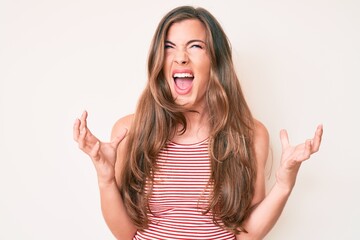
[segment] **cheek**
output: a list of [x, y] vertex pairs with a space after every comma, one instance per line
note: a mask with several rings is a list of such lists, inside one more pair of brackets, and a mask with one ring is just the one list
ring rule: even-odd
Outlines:
[[202, 62], [204, 63], [202, 64], [200, 69], [202, 77], [202, 78], [204, 81], [208, 81], [210, 77], [210, 63], [206, 62]]
[[204, 64], [201, 69], [201, 81], [200, 86], [201, 84], [200, 88], [203, 90], [201, 91], [206, 91], [208, 85], [210, 80], [210, 64]]
[[171, 66], [171, 61], [170, 61], [166, 59], [165, 60], [163, 68], [163, 73], [167, 81], [169, 81], [171, 77], [170, 74], [171, 76], [170, 72]]
[[210, 60], [208, 56], [204, 54], [205, 55], [198, 56], [196, 59], [197, 64], [199, 67], [202, 73], [206, 73], [210, 72]]

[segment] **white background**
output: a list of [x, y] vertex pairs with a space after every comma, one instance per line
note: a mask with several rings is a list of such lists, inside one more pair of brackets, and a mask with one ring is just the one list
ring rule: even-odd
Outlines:
[[216, 1], [147, 1], [31, 0], [1, 0], [0, 5], [0, 239], [113, 239], [101, 216], [95, 171], [90, 161], [77, 147], [72, 138], [72, 124], [84, 109], [89, 110], [89, 126], [102, 140], [108, 140], [112, 126], [117, 119], [134, 111], [139, 96], [146, 82], [146, 59], [152, 35], [161, 17], [173, 7], [185, 4], [206, 7], [221, 22], [233, 46], [235, 62], [244, 91], [255, 116], [266, 125], [270, 133], [273, 158], [269, 163], [267, 173], [270, 187], [274, 179], [274, 173], [279, 161], [280, 142], [278, 135], [280, 129], [286, 128], [293, 143], [298, 143], [312, 136], [317, 124], [324, 123], [324, 138], [320, 152], [302, 166], [296, 186], [280, 219], [266, 239], [358, 239], [360, 208], [359, 154], [360, 118], [359, 113], [360, 47], [360, 3], [355, 0], [314, 0], [296, 1], [292, 0]]

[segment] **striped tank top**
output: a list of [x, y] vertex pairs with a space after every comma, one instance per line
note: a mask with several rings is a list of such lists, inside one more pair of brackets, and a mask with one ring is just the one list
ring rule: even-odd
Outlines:
[[169, 239], [188, 239], [205, 240], [214, 239], [218, 240], [223, 239], [235, 239], [234, 234], [218, 226], [213, 223], [211, 213], [203, 214], [204, 210], [208, 205], [209, 193], [210, 189], [208, 185], [211, 169], [208, 148], [208, 139], [195, 144], [178, 144], [170, 141], [160, 152], [157, 160], [158, 168], [154, 175], [153, 192], [149, 200], [149, 204], [151, 212], [147, 213], [151, 222], [146, 230], [137, 232], [133, 239], [138, 240], [142, 240], [159, 239], [164, 240]]

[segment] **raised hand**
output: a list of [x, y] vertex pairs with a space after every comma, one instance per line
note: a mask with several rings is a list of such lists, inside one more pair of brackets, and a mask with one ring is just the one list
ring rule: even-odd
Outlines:
[[297, 174], [302, 162], [310, 158], [312, 154], [318, 151], [321, 143], [322, 133], [323, 135], [323, 129], [322, 125], [319, 125], [316, 130], [315, 135], [312, 139], [307, 139], [304, 143], [294, 146], [290, 146], [288, 135], [286, 130], [281, 130], [280, 136], [282, 147], [281, 165], [277, 173], [277, 184], [287, 189], [291, 190], [295, 183]]
[[73, 136], [74, 140], [78, 143], [79, 148], [88, 155], [90, 156], [95, 167], [98, 177], [99, 184], [105, 184], [109, 183], [115, 179], [115, 168], [116, 156], [117, 148], [119, 144], [123, 139], [127, 133], [127, 129], [125, 128], [121, 131], [117, 137], [110, 142], [102, 142], [96, 137], [90, 131], [87, 126], [87, 117], [88, 115], [86, 111], [84, 111], [80, 119], [76, 119], [73, 129]]

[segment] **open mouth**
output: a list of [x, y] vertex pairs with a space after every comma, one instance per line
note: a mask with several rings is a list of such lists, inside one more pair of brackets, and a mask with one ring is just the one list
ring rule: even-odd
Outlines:
[[173, 75], [174, 83], [175, 81], [176, 91], [180, 94], [185, 94], [189, 92], [192, 86], [193, 81], [194, 77], [192, 73], [188, 72], [180, 72], [178, 73], [174, 73]]

